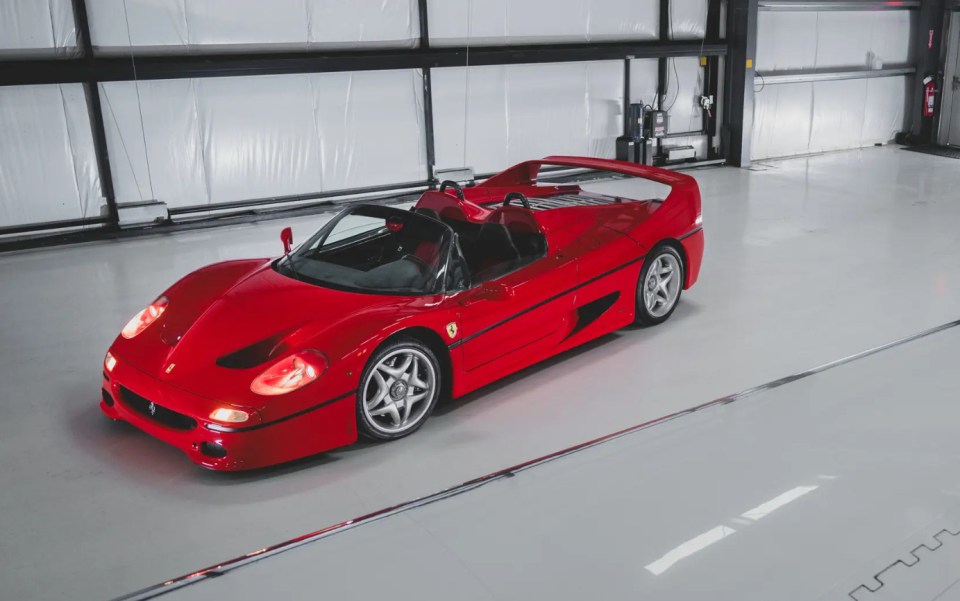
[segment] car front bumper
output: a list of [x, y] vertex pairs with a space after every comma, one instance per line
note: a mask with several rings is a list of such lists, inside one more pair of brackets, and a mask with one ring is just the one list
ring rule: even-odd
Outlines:
[[258, 414], [248, 423], [230, 427], [210, 421], [208, 417], [213, 410], [227, 405], [189, 393], [146, 374], [118, 357], [112, 372], [103, 374], [100, 409], [107, 417], [127, 422], [150, 435], [182, 450], [195, 463], [214, 470], [231, 471], [254, 469], [288, 461], [352, 443], [356, 440], [355, 405], [353, 394], [345, 396], [312, 410], [298, 412], [296, 416], [262, 424]]

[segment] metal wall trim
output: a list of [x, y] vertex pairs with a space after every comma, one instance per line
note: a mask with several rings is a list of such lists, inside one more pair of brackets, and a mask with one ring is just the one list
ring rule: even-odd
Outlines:
[[909, 75], [916, 72], [915, 67], [896, 67], [880, 69], [869, 69], [817, 71], [811, 70], [779, 71], [764, 73], [758, 72], [762, 85], [770, 85], [792, 83], [800, 83], [886, 77]]
[[760, 0], [759, 9], [769, 11], [852, 11], [899, 10], [911, 10], [920, 8], [920, 0], [893, 0], [889, 1], [881, 0], [840, 0], [836, 1], [822, 0]]

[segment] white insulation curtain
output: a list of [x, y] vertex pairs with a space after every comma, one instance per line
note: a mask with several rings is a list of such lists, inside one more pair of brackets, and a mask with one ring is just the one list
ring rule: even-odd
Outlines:
[[77, 37], [71, 0], [0, 0], [0, 58], [25, 57], [47, 57], [53, 55], [73, 55], [77, 53]]
[[763, 82], [763, 74], [779, 70], [832, 69], [872, 69], [909, 64], [911, 60], [911, 37], [913, 10], [877, 11], [784, 12], [776, 11], [761, 11], [758, 22], [756, 91], [751, 153], [754, 160], [868, 146], [889, 141], [904, 127], [904, 106], [914, 77], [905, 76], [767, 85]]
[[85, 95], [81, 84], [0, 87], [0, 227], [101, 216], [101, 191]]
[[[656, 40], [659, 35], [659, 0], [428, 0], [431, 45], [439, 46], [524, 44], [624, 40]], [[702, 38], [705, 32], [707, 0], [671, 0], [670, 37], [674, 39]]]
[[437, 168], [472, 167], [476, 173], [490, 173], [520, 161], [552, 154], [586, 155], [613, 158], [616, 140], [622, 129], [623, 65], [621, 61], [471, 67], [434, 69], [432, 77]]
[[158, 52], [174, 53], [224, 51], [242, 52], [265, 47], [286, 50], [301, 48], [374, 47], [413, 47], [419, 38], [417, 0], [86, 0], [91, 17], [91, 36], [97, 52], [114, 54]]
[[157, 199], [172, 207], [215, 204], [232, 201], [303, 194], [387, 184], [423, 181], [427, 177], [423, 131], [422, 76], [418, 70], [366, 72], [102, 83], [104, 114], [116, 194], [119, 202]]

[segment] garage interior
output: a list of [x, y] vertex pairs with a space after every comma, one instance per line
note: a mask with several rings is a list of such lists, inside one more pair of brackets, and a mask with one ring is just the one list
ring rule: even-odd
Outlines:
[[[551, 599], [611, 598], [712, 599], [960, 599], [960, 488], [953, 365], [960, 346], [960, 93], [960, 4], [952, 1], [646, 0], [391, 0], [349, 3], [320, 0], [253, 1], [9, 0], [0, 5], [0, 308], [0, 599], [292, 598]], [[345, 207], [361, 201], [406, 207], [445, 179], [473, 182], [525, 160], [563, 153], [644, 162], [692, 175], [700, 186], [706, 247], [699, 281], [664, 325], [620, 330], [439, 407], [413, 436], [381, 445], [365, 442], [271, 468], [230, 474], [203, 470], [171, 446], [103, 416], [97, 408], [104, 353], [127, 319], [179, 278], [214, 261], [281, 255], [280, 230], [289, 225], [299, 243]], [[590, 173], [557, 172], [602, 192], [644, 194], [636, 180], [595, 180]], [[667, 117], [661, 133], [650, 122], [657, 113]]]

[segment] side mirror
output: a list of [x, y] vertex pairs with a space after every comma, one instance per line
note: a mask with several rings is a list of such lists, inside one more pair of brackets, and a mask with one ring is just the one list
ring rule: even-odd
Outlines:
[[478, 298], [495, 301], [502, 301], [511, 299], [514, 295], [514, 290], [505, 284], [492, 281], [487, 281], [482, 284], [478, 293]]
[[292, 229], [289, 227], [285, 227], [281, 232], [280, 237], [284, 250], [284, 254], [286, 255], [290, 253], [292, 249], [293, 242], [293, 238]]

